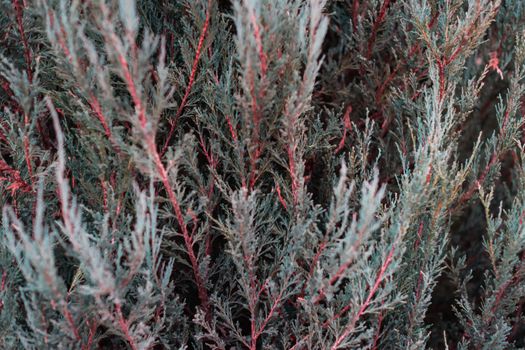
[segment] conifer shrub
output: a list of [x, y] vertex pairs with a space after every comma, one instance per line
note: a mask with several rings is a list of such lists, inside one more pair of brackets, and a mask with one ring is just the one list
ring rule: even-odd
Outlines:
[[525, 133], [523, 128], [525, 83], [525, 4], [519, 0], [0, 0], [0, 349], [288, 349], [517, 349], [525, 346]]

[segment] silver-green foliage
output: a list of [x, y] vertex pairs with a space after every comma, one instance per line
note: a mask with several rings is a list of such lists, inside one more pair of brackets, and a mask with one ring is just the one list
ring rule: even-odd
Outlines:
[[[330, 1], [324, 0], [147, 1], [77, 0], [0, 1], [0, 25], [5, 34], [0, 52], [0, 103], [0, 202], [2, 210], [0, 238], [0, 349], [72, 349], [123, 348], [134, 349], [417, 349], [452, 346], [459, 348], [517, 349], [523, 328], [524, 268], [523, 199], [525, 195], [522, 147], [525, 43], [522, 25], [525, 18], [521, 1], [411, 0]], [[467, 220], [483, 230], [482, 251], [466, 260], [457, 227], [480, 202], [485, 215]], [[435, 321], [440, 285], [453, 285], [454, 320], [444, 325]], [[482, 278], [470, 272], [485, 261]], [[475, 294], [468, 285], [474, 281], [483, 288]]]

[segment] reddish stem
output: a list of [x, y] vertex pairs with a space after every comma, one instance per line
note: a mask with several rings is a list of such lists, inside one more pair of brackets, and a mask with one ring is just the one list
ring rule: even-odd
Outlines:
[[[308, 284], [313, 276], [319, 260], [323, 252], [327, 245], [327, 237], [326, 232], [323, 238], [323, 239], [319, 245], [318, 249], [312, 261], [307, 279], [306, 280], [303, 284], [303, 286], [299, 295], [302, 298], [304, 295]], [[321, 291], [322, 294], [325, 291]]]
[[86, 350], [90, 350], [92, 346], [95, 334], [96, 334], [97, 324], [93, 318], [90, 323], [88, 320], [89, 329], [89, 333], [87, 343], [84, 348]]
[[[7, 279], [7, 270], [4, 269], [2, 275], [0, 286], [0, 292], [4, 291]], [[2, 311], [4, 304], [3, 300], [1, 298], [0, 300], [0, 312]]]
[[378, 348], [379, 336], [380, 338], [381, 332], [382, 323], [384, 316], [384, 315], [383, 311], [381, 311], [378, 317], [377, 328], [377, 330], [375, 334], [374, 339], [372, 346], [372, 350], [377, 350]]
[[[0, 74], [0, 77], [2, 88], [8, 96], [9, 98], [7, 102], [7, 103], [13, 111], [21, 113], [22, 110], [15, 97], [10, 87], [10, 83], [3, 77]], [[5, 121], [0, 121], [4, 124], [8, 125], [3, 122]]]
[[[419, 270], [419, 274], [417, 282], [415, 289], [415, 300], [414, 304], [415, 304], [419, 303], [421, 296], [421, 286], [423, 282], [423, 272]], [[409, 317], [409, 320], [412, 325], [415, 319], [417, 310], [417, 306], [414, 306], [414, 308], [411, 313]]]
[[344, 126], [342, 139], [341, 140], [339, 144], [334, 153], [336, 154], [340, 152], [343, 148], [344, 147], [347, 134], [351, 129], [352, 125], [351, 124], [350, 115], [352, 111], [352, 109], [351, 105], [349, 105], [346, 110], [343, 119], [343, 126]]
[[[380, 104], [381, 99], [386, 89], [396, 76], [400, 69], [403, 62], [399, 62], [394, 69], [379, 88], [377, 90], [375, 96], [376, 102]], [[407, 61], [409, 59], [420, 50], [420, 44], [416, 43], [411, 48], [407, 57]]]
[[279, 293], [279, 294], [275, 299], [266, 317], [252, 338], [251, 346], [251, 350], [256, 350], [256, 344], [257, 340], [261, 335], [264, 331], [268, 323], [273, 316], [278, 306], [281, 302], [283, 293], [284, 292], [284, 288], [282, 288]]
[[91, 92], [90, 91], [89, 98], [89, 103], [91, 108], [100, 122], [105, 132], [105, 134], [111, 141], [112, 137], [111, 131], [110, 129], [107, 120], [104, 115], [100, 104], [96, 96]]
[[293, 198], [293, 201], [294, 205], [297, 205], [298, 199], [298, 189], [299, 187], [297, 178], [295, 172], [296, 167], [295, 160], [295, 147], [293, 146], [287, 145], [287, 153], [289, 162], [289, 170], [291, 178], [291, 186]]
[[128, 90], [132, 98], [139, 120], [142, 129], [145, 130], [146, 128], [147, 121], [144, 108], [140, 97], [139, 96], [135, 85], [133, 79], [131, 72], [130, 72], [128, 63], [124, 55], [120, 54], [118, 56], [118, 60], [121, 66], [122, 70], [124, 74], [124, 79], [127, 85]]
[[68, 322], [72, 330], [75, 337], [78, 342], [81, 342], [81, 338], [78, 330], [74, 322], [74, 320], [67, 306], [67, 304], [64, 304], [62, 313]]
[[127, 342], [128, 342], [132, 350], [136, 350], [138, 349], [135, 343], [135, 342], [131, 336], [129, 331], [129, 327], [127, 321], [124, 317], [122, 313], [121, 306], [119, 302], [115, 302], [115, 309], [117, 314], [119, 326], [120, 326], [122, 332], [123, 332]]
[[177, 122], [183, 111], [185, 107], [193, 85], [195, 80], [196, 75], [199, 61], [201, 56], [202, 49], [204, 42], [209, 26], [210, 18], [210, 14], [209, 10], [211, 2], [211, 0], [208, 3], [208, 8], [207, 8], [205, 21], [200, 34], [198, 45], [196, 50], [190, 75], [189, 80], [185, 93], [176, 113], [175, 117], [171, 125], [169, 133], [164, 145], [161, 151], [161, 157], [164, 155], [168, 147], [176, 127]]
[[359, 0], [354, 0], [352, 12], [352, 21], [353, 31], [356, 32], [357, 30], [358, 15], [360, 3], [359, 4]]
[[525, 302], [525, 300], [522, 299], [520, 302], [516, 311], [516, 321], [512, 328], [511, 332], [508, 337], [509, 341], [511, 343], [517, 339], [517, 338], [520, 334], [520, 327], [522, 323], [520, 321], [523, 310], [523, 306]]
[[256, 44], [259, 52], [259, 56], [261, 67], [262, 76], [264, 77], [266, 75], [267, 69], [267, 57], [263, 47], [260, 28], [257, 22], [257, 18], [255, 17], [255, 13], [251, 10], [249, 16], [250, 17], [250, 21], [253, 27]]
[[[353, 258], [349, 258], [341, 264], [336, 272], [329, 281], [329, 285], [332, 286], [343, 277], [346, 270], [350, 267], [353, 262]], [[349, 249], [355, 252], [359, 246], [362, 242], [363, 236], [367, 228], [365, 225], [358, 233], [358, 237], [351, 247]], [[319, 295], [314, 299], [314, 303], [316, 304], [323, 300], [325, 296], [325, 289], [323, 288], [319, 293]], [[355, 212], [352, 220], [356, 220], [357, 215]], [[324, 245], [321, 246], [324, 248]]]
[[24, 128], [25, 126], [24, 135], [24, 154], [26, 165], [28, 169], [28, 173], [30, 178], [31, 183], [32, 182], [33, 174], [32, 163], [31, 165], [30, 149], [29, 134], [28, 136], [30, 124], [29, 117], [27, 113], [24, 113]]
[[485, 167], [483, 171], [476, 181], [472, 184], [466, 192], [460, 197], [458, 205], [464, 203], [470, 199], [473, 195], [475, 193], [476, 189], [483, 185], [484, 182], [486, 177], [491, 169], [496, 163], [498, 159], [498, 152], [494, 151], [489, 161]]
[[28, 77], [29, 82], [32, 83], [32, 75], [31, 64], [32, 60], [31, 57], [31, 53], [25, 33], [23, 23], [23, 4], [20, 3], [19, 0], [13, 0], [13, 6], [15, 11], [18, 28], [24, 48], [24, 55], [26, 63], [26, 69]]
[[495, 314], [497, 309], [507, 290], [511, 285], [516, 284], [520, 281], [520, 277], [525, 267], [525, 262], [523, 261], [522, 260], [520, 266], [513, 275], [512, 278], [505, 282], [498, 290], [494, 303], [491, 308], [492, 316], [489, 320], [489, 323], [495, 316]]
[[439, 79], [439, 100], [440, 102], [444, 99], [446, 81], [445, 78], [445, 68], [447, 64], [445, 59], [439, 59], [437, 60]]
[[[104, 130], [105, 134], [108, 139], [112, 144], [116, 152], [120, 154], [121, 152], [120, 148], [115, 141], [112, 135], [107, 118], [105, 116], [102, 110], [101, 104], [96, 96], [92, 91], [88, 93], [89, 98], [88, 101], [89, 105], [97, 118], [100, 122]], [[66, 33], [63, 26], [60, 26], [60, 30], [57, 34], [56, 32], [59, 45], [64, 53], [64, 54], [71, 64], [73, 64], [73, 59], [65, 41]], [[81, 74], [85, 74], [85, 69], [83, 64], [77, 62], [77, 66], [81, 68]], [[54, 18], [53, 13], [48, 13], [52, 24], [53, 24]], [[127, 74], [129, 74], [129, 70], [127, 70]]]
[[417, 233], [417, 238], [414, 243], [414, 250], [417, 250], [421, 241], [423, 230], [424, 228], [423, 221], [420, 221]]
[[367, 59], [370, 59], [372, 54], [373, 47], [376, 39], [377, 33], [378, 30], [381, 25], [385, 19], [388, 8], [390, 4], [391, 0], [384, 0], [384, 1], [380, 9], [379, 14], [376, 18], [373, 25], [372, 32], [368, 42]]
[[232, 138], [234, 142], [237, 142], [237, 134], [235, 129], [233, 125], [229, 116], [227, 114], [225, 117], [227, 122], [230, 133]]
[[149, 135], [146, 142], [147, 142], [148, 150], [153, 158], [153, 160], [165, 189], [168, 193], [168, 197], [174, 209], [177, 221], [182, 231], [186, 249], [193, 270], [195, 281], [197, 285], [199, 298], [206, 313], [208, 314], [209, 310], [209, 300], [206, 288], [202, 276], [201, 276], [197, 259], [193, 250], [193, 239], [189, 232], [186, 224], [178, 201], [169, 181], [167, 172], [162, 162], [159, 154], [156, 148], [154, 138]]
[[19, 189], [23, 192], [27, 193], [32, 191], [32, 186], [23, 180], [21, 176], [19, 171], [12, 168], [7, 164], [4, 160], [0, 159], [0, 181], [7, 180], [12, 183], [6, 188], [13, 192]]
[[250, 91], [252, 112], [253, 132], [251, 139], [251, 148], [255, 149], [249, 153], [250, 160], [249, 161], [250, 168], [249, 185], [249, 190], [253, 189], [254, 186], [257, 179], [257, 162], [262, 152], [262, 145], [260, 141], [259, 128], [260, 130], [260, 122], [259, 107], [257, 102], [257, 98], [255, 90], [255, 84], [253, 71], [250, 66], [248, 72], [250, 83]]
[[102, 178], [100, 181], [102, 189], [103, 201], [103, 207], [104, 213], [108, 214], [108, 196], [106, 184]]
[[0, 287], [0, 291], [4, 291], [5, 289], [5, 287], [7, 279], [7, 270], [3, 270], [1, 282]]
[[[380, 104], [381, 99], [385, 91], [388, 86], [394, 79], [401, 68], [402, 64], [407, 64], [408, 59], [412, 58], [415, 54], [419, 52], [421, 47], [420, 42], [413, 44], [408, 53], [407, 58], [404, 62], [399, 61], [394, 69], [380, 87], [377, 89], [375, 97], [377, 103]], [[439, 14], [440, 13], [436, 11], [432, 18], [427, 26], [428, 29], [431, 29], [435, 24]]]
[[387, 269], [392, 261], [393, 254], [395, 250], [395, 246], [393, 246], [389, 253], [378, 274], [376, 278], [375, 282], [373, 286], [370, 290], [366, 299], [356, 314], [352, 319], [350, 323], [346, 326], [342, 334], [337, 338], [335, 342], [331, 348], [331, 350], [336, 350], [344, 339], [354, 330], [356, 323], [366, 310], [369, 306], [383, 279], [385, 273]]
[[287, 206], [285, 201], [281, 194], [281, 190], [279, 184], [276, 184], [276, 188], [275, 188], [278, 198], [279, 201], [284, 208], [287, 209]]
[[[459, 44], [454, 51], [449, 57], [448, 60], [446, 60], [445, 64], [447, 65], [451, 63], [457, 58], [459, 54], [464, 48], [467, 40], [470, 36], [477, 19], [479, 18], [481, 10], [480, 3], [481, 2], [477, 1], [476, 15], [475, 15], [473, 20], [469, 23], [469, 25], [466, 30], [463, 34], [462, 36]], [[497, 10], [492, 13], [497, 13]]]
[[[26, 63], [26, 70], [28, 77], [29, 83], [32, 83], [31, 57], [31, 53], [25, 33], [23, 23], [23, 5], [17, 0], [13, 0], [13, 5], [16, 15], [16, 19], [23, 46], [24, 46], [24, 55]], [[24, 155], [30, 178], [32, 179], [33, 172], [30, 157], [30, 144], [28, 135], [24, 133]], [[29, 117], [27, 113], [24, 113], [24, 125], [26, 129], [25, 132], [28, 132], [29, 122]]]

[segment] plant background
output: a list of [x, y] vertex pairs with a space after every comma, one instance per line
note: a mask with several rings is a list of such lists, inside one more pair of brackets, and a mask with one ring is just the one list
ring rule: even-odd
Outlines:
[[525, 249], [525, 178], [523, 158], [523, 102], [525, 69], [524, 4], [521, 0], [189, 0], [185, 1], [79, 0], [0, 0], [0, 203], [2, 210], [0, 237], [0, 347], [8, 349], [355, 349], [511, 349], [524, 347]]

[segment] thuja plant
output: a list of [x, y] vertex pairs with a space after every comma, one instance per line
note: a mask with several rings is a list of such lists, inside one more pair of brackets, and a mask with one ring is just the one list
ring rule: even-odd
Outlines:
[[525, 7], [520, 0], [230, 0], [135, 1], [131, 0], [0, 0], [0, 207], [0, 349], [10, 349], [517, 349], [524, 346], [525, 330], [525, 178], [523, 108], [525, 89]]

